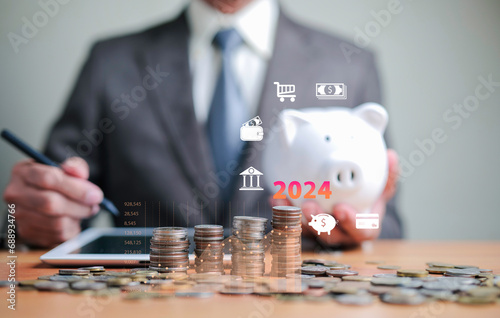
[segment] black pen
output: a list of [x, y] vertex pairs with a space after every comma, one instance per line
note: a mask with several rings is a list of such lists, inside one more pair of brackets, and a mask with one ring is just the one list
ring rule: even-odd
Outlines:
[[[41, 153], [37, 151], [24, 142], [7, 130], [2, 130], [1, 136], [7, 141], [22, 152], [35, 160], [36, 162], [47, 165], [60, 168], [62, 167]], [[100, 207], [110, 212], [114, 215], [118, 217], [119, 215], [119, 210], [115, 206], [109, 199], [103, 198], [102, 202], [100, 203]]]

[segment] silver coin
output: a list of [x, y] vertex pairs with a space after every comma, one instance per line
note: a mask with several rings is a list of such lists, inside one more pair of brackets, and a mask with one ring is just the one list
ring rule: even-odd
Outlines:
[[172, 273], [181, 272], [185, 272], [189, 269], [186, 267], [160, 267], [150, 266], [150, 268], [159, 272], [164, 273]]
[[59, 281], [66, 282], [70, 283], [82, 280], [82, 277], [78, 276], [67, 275], [54, 275], [49, 278], [50, 281]]
[[456, 276], [469, 277], [473, 277], [481, 273], [479, 269], [472, 268], [458, 269], [452, 268], [454, 269], [448, 269], [445, 273], [445, 275], [450, 276]]
[[410, 284], [412, 280], [408, 277], [375, 277], [371, 280], [371, 284], [375, 285], [386, 286], [403, 286], [406, 284]]
[[383, 273], [379, 274], [373, 274], [373, 277], [384, 278], [391, 278], [398, 277], [398, 275], [396, 274]]
[[115, 277], [116, 276], [106, 275], [102, 275], [98, 276], [94, 276], [87, 278], [96, 282], [106, 282], [111, 279], [114, 279]]
[[208, 291], [185, 290], [180, 290], [175, 292], [175, 296], [178, 297], [200, 298], [209, 298], [214, 296], [214, 292]]
[[423, 284], [423, 288], [429, 290], [444, 290], [453, 291], [460, 290], [461, 285], [459, 282], [455, 281], [451, 281], [439, 280], [440, 281], [424, 282]]
[[187, 229], [182, 227], [159, 227], [154, 229], [153, 228], [153, 233], [156, 234], [187, 234]]
[[393, 265], [381, 265], [377, 266], [378, 269], [387, 270], [396, 270], [401, 268], [401, 266]]
[[322, 280], [310, 279], [309, 278], [306, 282], [307, 286], [310, 288], [323, 288], [326, 284], [326, 282]]
[[286, 275], [286, 278], [291, 279], [306, 279], [315, 278], [315, 275], [296, 274], [290, 274]]
[[59, 275], [70, 275], [83, 276], [91, 274], [89, 270], [79, 269], [60, 269], [59, 271]]
[[278, 212], [293, 213], [293, 212], [297, 213], [301, 212], [301, 209], [297, 207], [291, 206], [275, 206], [273, 207], [272, 208], [273, 212]]
[[325, 264], [325, 262], [329, 262], [329, 261], [322, 259], [307, 259], [303, 260], [303, 262], [304, 266], [306, 264], [320, 265], [324, 266]]
[[369, 293], [376, 295], [380, 295], [388, 293], [392, 293], [396, 291], [399, 287], [393, 286], [370, 286], [370, 288], [368, 290]]
[[457, 297], [449, 290], [442, 290], [426, 289], [424, 288], [418, 291], [425, 296], [440, 300], [451, 301], [455, 301]]
[[327, 270], [326, 273], [329, 276], [335, 277], [350, 276], [358, 275], [358, 272], [350, 270]]
[[101, 290], [107, 288], [107, 284], [103, 282], [97, 282], [93, 281], [81, 280], [82, 281], [78, 281], [71, 284], [71, 288], [77, 290]]
[[58, 291], [67, 289], [70, 285], [66, 282], [56, 281], [41, 281], [34, 284], [34, 287], [39, 290], [46, 291]]
[[398, 289], [398, 291], [393, 293], [382, 294], [380, 298], [383, 302], [392, 304], [411, 305], [419, 305], [426, 302], [426, 297], [420, 294], [414, 290], [409, 290], [409, 291], [402, 289]]
[[427, 262], [426, 264], [430, 267], [436, 267], [449, 268], [453, 268], [456, 266], [453, 264], [441, 262]]
[[335, 297], [336, 301], [342, 304], [349, 305], [355, 305], [364, 306], [372, 304], [374, 301], [374, 297], [368, 294], [363, 294], [359, 295], [355, 294], [346, 294]]
[[467, 285], [476, 285], [480, 284], [480, 281], [478, 279], [467, 277], [452, 277], [445, 276], [441, 277], [437, 277], [436, 280], [439, 281], [445, 281], [456, 282], [460, 284]]
[[252, 294], [253, 292], [253, 290], [243, 290], [227, 288], [224, 288], [222, 289], [218, 292], [222, 294], [239, 295], [245, 295]]
[[413, 280], [410, 281], [403, 284], [402, 287], [407, 288], [413, 288], [417, 289], [422, 287], [424, 283], [422, 281], [413, 279]]
[[307, 267], [302, 267], [301, 270], [302, 274], [319, 276], [322, 275], [324, 275], [326, 272], [327, 268], [323, 266], [305, 266]]
[[92, 273], [97, 272], [104, 272], [105, 270], [106, 269], [102, 266], [91, 266], [89, 267], [82, 267], [77, 269], [82, 270], [88, 270]]
[[205, 224], [201, 224], [203, 225], [195, 225], [194, 227], [195, 231], [204, 231], [208, 230], [210, 231], [214, 230], [219, 231], [223, 231], [223, 226], [219, 225]]
[[137, 300], [152, 299], [156, 299], [167, 298], [172, 297], [172, 295], [161, 293], [151, 292], [135, 291], [131, 291], [133, 292], [128, 292], [124, 297], [123, 299], [128, 300]]
[[[36, 279], [41, 280], [51, 280], [49, 279], [53, 276], [51, 275], [42, 275], [44, 276], [40, 276]], [[8, 284], [7, 285], [8, 287]]]
[[[12, 282], [7, 280], [3, 280], [1, 281], [0, 282], [0, 287], [9, 287], [11, 285], [18, 285], [19, 283], [19, 281], [12, 281]], [[40, 278], [41, 277], [37, 278], [40, 279]]]

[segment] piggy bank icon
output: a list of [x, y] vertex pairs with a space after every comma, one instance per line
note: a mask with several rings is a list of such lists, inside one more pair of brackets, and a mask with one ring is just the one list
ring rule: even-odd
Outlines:
[[317, 215], [312, 215], [312, 220], [307, 224], [310, 226], [315, 230], [317, 231], [319, 236], [322, 232], [327, 232], [329, 236], [330, 234], [332, 229], [334, 229], [337, 223], [337, 222], [333, 216], [328, 214], [319, 214]]
[[[366, 103], [354, 108], [333, 107], [329, 108], [308, 108], [300, 110], [286, 109], [281, 112], [277, 121], [268, 134], [266, 147], [263, 154], [263, 170], [268, 188], [275, 188], [274, 182], [281, 181], [288, 185], [295, 180], [303, 185], [307, 182], [313, 182], [316, 188], [315, 199], [324, 212], [331, 212], [335, 204], [344, 203], [349, 204], [360, 213], [369, 213], [373, 205], [381, 194], [387, 181], [388, 173], [387, 151], [383, 136], [388, 120], [388, 114], [380, 104]], [[318, 190], [325, 181], [329, 183], [331, 194], [329, 198], [319, 194]], [[288, 198], [294, 206], [301, 206], [304, 200], [303, 195], [297, 198]]]

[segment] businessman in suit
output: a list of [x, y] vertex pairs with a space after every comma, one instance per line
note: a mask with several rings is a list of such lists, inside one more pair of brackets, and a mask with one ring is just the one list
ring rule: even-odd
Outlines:
[[[373, 55], [341, 39], [299, 25], [283, 14], [275, 0], [194, 0], [179, 16], [172, 21], [145, 31], [100, 42], [93, 47], [62, 115], [53, 128], [47, 143], [46, 154], [63, 163], [64, 172], [29, 161], [20, 162], [13, 169], [12, 178], [4, 194], [5, 201], [16, 204], [19, 234], [26, 242], [42, 246], [52, 246], [77, 235], [88, 218], [96, 214], [104, 192], [123, 212], [131, 202], [140, 202], [141, 216], [132, 219], [123, 215], [115, 219], [116, 226], [123, 226], [125, 220], [134, 220], [137, 226], [191, 226], [202, 223], [215, 223], [231, 226], [232, 216], [239, 215], [271, 216], [270, 204], [287, 204], [287, 202], [270, 202], [273, 188], [265, 191], [239, 191], [239, 173], [250, 166], [261, 167], [261, 154], [266, 145], [265, 141], [244, 143], [239, 138], [239, 128], [243, 122], [257, 115], [262, 119], [264, 131], [268, 131], [282, 108], [324, 107], [332, 104], [315, 98], [315, 82], [344, 82], [349, 89], [348, 99], [334, 102], [336, 106], [354, 107], [365, 102], [380, 102], [380, 88]], [[351, 206], [340, 205], [330, 211], [339, 221], [339, 225], [329, 237], [305, 232], [323, 246], [356, 244], [379, 236], [379, 230], [355, 230], [355, 211]], [[401, 238], [401, 227], [393, 200], [397, 170], [397, 157], [393, 151], [388, 151], [390, 178], [383, 194], [372, 210], [383, 217], [381, 237]], [[277, 97], [275, 82], [296, 84], [296, 101], [281, 103]], [[302, 206], [306, 221], [320, 209], [313, 201]]]

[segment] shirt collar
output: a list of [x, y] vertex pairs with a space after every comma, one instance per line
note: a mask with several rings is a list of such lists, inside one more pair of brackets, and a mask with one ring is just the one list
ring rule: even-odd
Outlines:
[[192, 45], [210, 45], [216, 33], [221, 29], [234, 27], [237, 30], [248, 46], [263, 58], [268, 59], [271, 57], [273, 50], [275, 33], [278, 19], [278, 6], [275, 0], [255, 0], [251, 2], [242, 9], [234, 14], [224, 14], [210, 6], [202, 0], [193, 0], [190, 4], [187, 10], [187, 17], [192, 39], [191, 41]]

